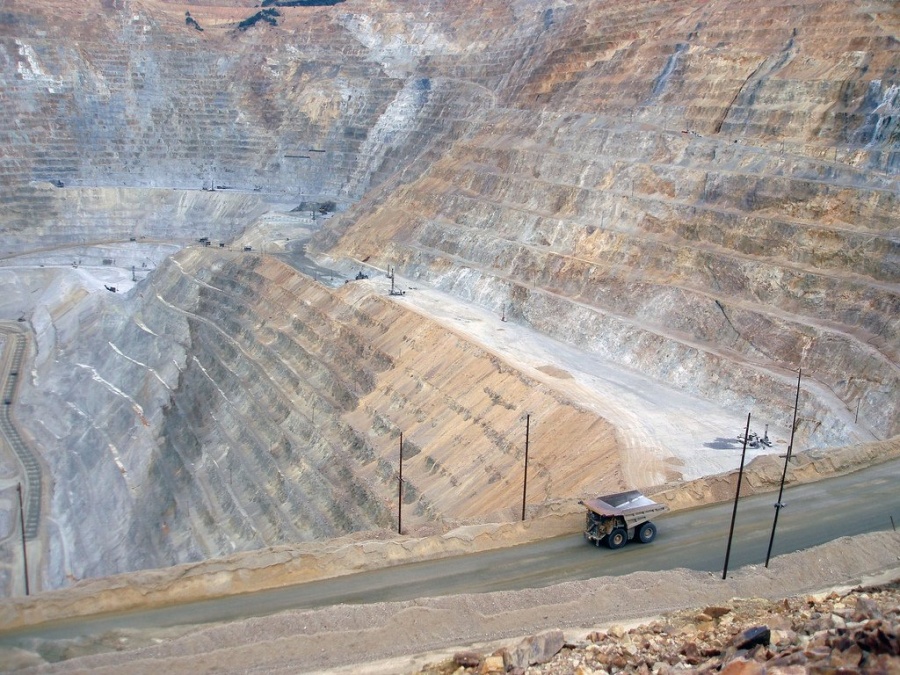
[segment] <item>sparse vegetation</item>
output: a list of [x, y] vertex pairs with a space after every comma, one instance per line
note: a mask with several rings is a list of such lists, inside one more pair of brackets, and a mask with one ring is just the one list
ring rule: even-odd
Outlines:
[[489, 387], [484, 387], [484, 391], [490, 399], [494, 405], [499, 405], [509, 410], [516, 410], [516, 405], [503, 399], [500, 393], [493, 390]]
[[408, 480], [404, 480], [403, 498], [402, 500], [404, 504], [408, 504], [415, 503], [418, 499], [420, 495], [419, 490]]
[[406, 440], [403, 445], [403, 453], [404, 459], [409, 459], [421, 453], [421, 447], [408, 440]]
[[191, 15], [189, 11], [185, 11], [185, 21], [186, 25], [195, 29], [203, 33], [203, 29], [200, 25]]
[[253, 26], [260, 21], [264, 21], [273, 26], [277, 26], [277, 19], [281, 14], [277, 9], [273, 9], [264, 9], [257, 13], [240, 22], [237, 27], [239, 30], [243, 31]]

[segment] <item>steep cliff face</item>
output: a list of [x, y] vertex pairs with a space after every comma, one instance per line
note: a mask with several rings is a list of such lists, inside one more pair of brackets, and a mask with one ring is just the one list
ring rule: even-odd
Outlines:
[[596, 469], [609, 470], [600, 483], [612, 490], [621, 487], [615, 433], [608, 423], [515, 371], [461, 338], [357, 284], [331, 291], [270, 257], [196, 248], [172, 258], [158, 269], [135, 301], [94, 294], [74, 311], [35, 317], [40, 352], [54, 357], [40, 360], [21, 404], [55, 479], [52, 501], [55, 527], [48, 552], [52, 581], [179, 563], [290, 541], [321, 539], [362, 529], [396, 528], [400, 433], [404, 434], [404, 497], [407, 528], [487, 515], [521, 504], [525, 414], [532, 410], [540, 431], [531, 440], [546, 450], [532, 459], [530, 488], [534, 503], [581, 492], [598, 484]]
[[[8, 0], [0, 13], [0, 280], [0, 319], [28, 319], [35, 331], [34, 366], [22, 383], [15, 414], [46, 461], [49, 517], [42, 540], [46, 584], [360, 530], [395, 527], [398, 436], [404, 434], [409, 527], [504, 514], [520, 502], [524, 416], [533, 415], [535, 445], [550, 453], [535, 460], [528, 493], [537, 501], [679, 477], [681, 422], [735, 437], [724, 410], [753, 415], [788, 437], [798, 368], [803, 370], [797, 444], [823, 447], [893, 436], [900, 432], [900, 207], [900, 13], [892, 2], [589, 1], [573, 3], [520, 0], [339, 3], [330, 6], [283, 8], [243, 30], [238, 24], [260, 10], [249, 2]], [[573, 364], [527, 364], [485, 347], [474, 329], [432, 321], [370, 279], [344, 285], [300, 255], [304, 248], [351, 279], [358, 269], [394, 269], [407, 286], [430, 285], [593, 361], [640, 374], [669, 393], [636, 392], [646, 412], [665, 396], [677, 401], [654, 432], [616, 417], [583, 382]], [[551, 386], [535, 373], [574, 377], [571, 386]], [[697, 435], [696, 453], [710, 452], [716, 438]]]
[[[473, 66], [497, 97], [486, 118], [405, 189], [391, 192], [375, 210], [366, 200], [348, 214], [340, 241], [324, 232], [320, 245], [350, 256], [378, 260], [465, 297], [476, 299], [546, 332], [648, 373], [683, 390], [741, 408], [760, 406], [767, 418], [790, 427], [791, 370], [803, 369], [807, 377], [799, 430], [802, 442], [827, 446], [900, 431], [898, 400], [898, 169], [897, 75], [900, 47], [892, 31], [899, 23], [896, 7], [874, 3], [852, 9], [833, 3], [719, 3], [603, 3], [522, 11], [515, 26], [498, 29], [499, 35], [531, 36], [512, 69], [495, 79]], [[867, 410], [865, 429], [853, 424], [856, 405]]]
[[[167, 198], [154, 194], [162, 210], [180, 210], [187, 198], [202, 205], [178, 231], [190, 234], [224, 198], [206, 191], [223, 190], [297, 204], [303, 201], [353, 203], [370, 187], [426, 152], [482, 106], [482, 96], [416, 72], [416, 65], [431, 53], [462, 48], [441, 36], [441, 21], [410, 40], [382, 32], [397, 29], [393, 21], [381, 26], [374, 16], [325, 7], [283, 9], [278, 29], [264, 24], [240, 31], [237, 24], [253, 11], [236, 7], [189, 7], [202, 32], [186, 23], [184, 6], [157, 2], [64, 3], [38, 2], [8, 2], [0, 29], [0, 98], [8, 114], [0, 124], [0, 140], [6, 149], [0, 161], [0, 186], [7, 211], [5, 225], [34, 233], [53, 229], [59, 213], [109, 213], [129, 206], [129, 196], [115, 191], [102, 205], [75, 195], [57, 196], [31, 183], [50, 183], [71, 192], [94, 187], [161, 188], [177, 190]], [[171, 223], [148, 215], [140, 224], [145, 233], [172, 237]], [[222, 235], [233, 234], [234, 227], [222, 226]], [[198, 191], [186, 198], [182, 190]]]

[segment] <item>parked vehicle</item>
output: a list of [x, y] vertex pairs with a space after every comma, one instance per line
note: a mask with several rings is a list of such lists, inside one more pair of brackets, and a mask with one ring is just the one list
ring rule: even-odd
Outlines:
[[621, 548], [630, 540], [636, 539], [643, 543], [648, 543], [655, 539], [657, 531], [656, 526], [649, 520], [652, 515], [666, 512], [669, 508], [652, 500], [636, 490], [598, 497], [581, 502], [587, 509], [584, 537], [589, 542], [597, 546], [604, 541], [611, 550]]

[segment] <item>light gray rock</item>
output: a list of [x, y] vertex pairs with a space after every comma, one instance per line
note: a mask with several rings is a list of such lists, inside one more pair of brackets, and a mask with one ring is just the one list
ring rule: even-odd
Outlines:
[[509, 666], [525, 668], [532, 665], [547, 663], [561, 650], [565, 643], [564, 633], [560, 630], [554, 630], [526, 638], [509, 652]]

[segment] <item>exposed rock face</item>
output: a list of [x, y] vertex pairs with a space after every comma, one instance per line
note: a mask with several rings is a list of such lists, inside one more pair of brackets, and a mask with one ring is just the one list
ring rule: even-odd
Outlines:
[[[898, 433], [897, 380], [897, 129], [896, 123], [898, 43], [883, 30], [882, 16], [896, 26], [897, 13], [848, 15], [837, 5], [814, 3], [752, 9], [752, 21], [731, 3], [696, 5], [658, 3], [649, 9], [618, 3], [524, 12], [516, 29], [545, 17], [546, 29], [497, 88], [498, 100], [483, 122], [407, 188], [392, 192], [375, 210], [365, 201], [345, 219], [349, 226], [337, 249], [362, 258], [379, 258], [455, 293], [494, 307], [541, 330], [647, 372], [678, 387], [746, 409], [759, 405], [768, 418], [790, 427], [788, 368], [802, 368], [811, 379], [802, 394], [799, 434], [802, 443], [832, 444]], [[870, 409], [866, 431], [851, 424], [856, 401]]]
[[[523, 415], [539, 415], [537, 442], [556, 448], [532, 473], [534, 500], [626, 487], [619, 450], [640, 451], [641, 439], [616, 437], [615, 423], [542, 386], [450, 331], [375, 295], [365, 282], [331, 290], [259, 251], [297, 253], [301, 246], [279, 229], [302, 202], [315, 253], [396, 271], [694, 396], [790, 429], [797, 369], [803, 368], [797, 445], [824, 447], [892, 437], [900, 433], [900, 305], [898, 255], [900, 140], [900, 18], [894, 3], [805, 0], [796, 3], [676, 2], [542, 2], [507, 0], [281, 7], [276, 21], [236, 30], [256, 10], [237, 2], [191, 2], [189, 26], [182, 5], [158, 0], [74, 2], [9, 0], [0, 15], [0, 190], [5, 319], [28, 318], [36, 332], [35, 364], [16, 413], [45, 455], [52, 485], [46, 583], [157, 565], [395, 524], [396, 452], [401, 431], [411, 467], [405, 494], [413, 526], [516, 509]], [[98, 268], [143, 269], [132, 292], [111, 295], [76, 269], [90, 257]], [[216, 244], [167, 257], [190, 241], [209, 236]], [[331, 202], [340, 215], [315, 222], [316, 205]]]
[[[94, 3], [14, 2], [7, 3], [0, 30], [0, 87], [7, 116], [0, 130], [0, 140], [6, 149], [0, 163], [6, 228], [27, 230], [32, 234], [56, 225], [58, 211], [68, 220], [77, 212], [113, 214], [134, 201], [126, 194], [112, 192], [102, 205], [68, 195], [58, 207], [61, 198], [29, 183], [48, 182], [69, 191], [95, 187], [160, 188], [252, 191], [299, 201], [310, 196], [346, 204], [359, 198], [367, 188], [421, 155], [483, 104], [484, 93], [473, 96], [456, 85], [433, 83], [415, 65], [432, 52], [460, 49], [439, 34], [450, 26], [438, 18], [430, 31], [414, 36], [415, 44], [402, 45], [390, 35], [401, 26], [380, 26], [371, 16], [348, 14], [344, 9], [323, 7], [283, 9], [283, 27], [274, 34], [264, 26], [240, 33], [234, 29], [248, 9], [220, 7], [193, 8], [192, 17], [205, 27], [202, 33], [185, 24], [183, 8], [160, 2]], [[203, 212], [171, 232], [180, 223], [155, 219], [147, 208], [139, 224], [142, 234], [190, 235]], [[185, 198], [176, 192], [161, 208], [180, 209]], [[187, 198], [203, 201], [222, 202], [222, 198], [203, 195]]]
[[617, 446], [611, 425], [526, 378], [460, 338], [356, 284], [331, 291], [272, 258], [197, 247], [170, 259], [157, 271], [137, 302], [95, 294], [80, 303], [79, 311], [57, 316], [37, 316], [38, 351], [55, 358], [37, 360], [34, 386], [23, 397], [22, 410], [40, 423], [31, 430], [56, 479], [52, 508], [57, 526], [50, 544], [50, 579], [78, 578], [197, 560], [289, 541], [321, 539], [363, 529], [395, 528], [399, 433], [404, 432], [404, 500], [408, 526], [481, 516], [521, 504], [524, 412], [533, 409], [541, 431], [531, 439], [547, 448], [570, 439], [554, 456], [562, 470], [552, 472], [547, 457], [532, 458], [530, 489], [534, 501], [580, 493], [598, 481], [590, 466], [611, 468], [602, 484], [618, 490]]

